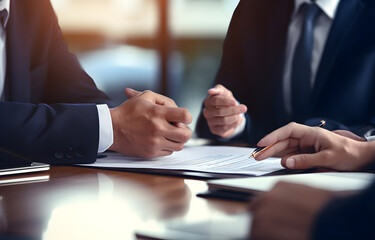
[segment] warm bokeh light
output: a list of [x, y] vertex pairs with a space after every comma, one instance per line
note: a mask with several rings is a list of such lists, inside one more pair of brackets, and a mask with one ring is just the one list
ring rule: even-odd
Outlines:
[[[76, 0], [52, 0], [60, 24], [71, 51], [77, 54], [86, 71], [91, 75], [100, 88], [111, 97], [116, 105], [126, 100], [123, 91], [125, 87], [132, 87], [142, 91], [147, 89], [166, 94], [175, 100], [178, 105], [189, 109], [193, 116], [193, 122], [190, 128], [194, 129], [196, 119], [207, 90], [213, 81], [219, 66], [223, 42], [233, 11], [240, 0]], [[162, 1], [168, 3], [168, 14], [167, 14], [169, 37], [160, 34], [160, 10]], [[168, 45], [169, 57], [168, 62], [162, 61], [161, 41]], [[161, 75], [162, 66], [167, 66], [167, 74]], [[165, 85], [167, 89], [164, 93]]]

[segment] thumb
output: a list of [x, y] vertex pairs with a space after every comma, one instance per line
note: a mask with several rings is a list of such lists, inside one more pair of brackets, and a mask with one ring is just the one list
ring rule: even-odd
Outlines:
[[139, 95], [140, 94], [142, 93], [140, 92], [130, 88], [126, 88], [125, 90], [125, 94], [129, 99]]
[[325, 166], [321, 166], [321, 161], [322, 157], [320, 157], [321, 153], [319, 152], [320, 153], [308, 154], [303, 154], [291, 155], [283, 157], [281, 161], [282, 166], [289, 169], [307, 169], [315, 167], [323, 167]]

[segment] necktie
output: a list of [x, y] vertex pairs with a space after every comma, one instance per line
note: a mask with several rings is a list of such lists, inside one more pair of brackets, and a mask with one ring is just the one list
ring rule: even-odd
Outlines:
[[292, 82], [292, 109], [295, 121], [302, 122], [308, 117], [309, 113], [311, 98], [311, 66], [312, 54], [314, 39], [314, 24], [320, 12], [320, 8], [315, 4], [307, 4], [307, 3], [301, 6], [301, 10], [304, 16], [301, 35], [296, 47], [292, 67]]
[[0, 11], [0, 23], [3, 29], [5, 29], [5, 25], [6, 19], [8, 14], [6, 9], [4, 9]]

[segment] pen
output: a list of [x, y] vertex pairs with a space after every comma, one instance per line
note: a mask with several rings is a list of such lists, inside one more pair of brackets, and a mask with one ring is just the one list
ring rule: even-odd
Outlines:
[[[260, 147], [255, 149], [252, 153], [249, 158], [254, 158], [258, 155], [267, 150], [276, 144], [277, 143], [275, 143], [271, 145], [266, 147]], [[325, 120], [321, 120], [319, 125], [317, 126], [320, 127], [324, 127], [326, 123], [326, 121]]]

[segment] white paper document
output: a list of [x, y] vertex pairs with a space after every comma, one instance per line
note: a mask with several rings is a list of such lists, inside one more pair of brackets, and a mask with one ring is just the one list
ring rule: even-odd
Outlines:
[[275, 176], [267, 176], [256, 178], [244, 178], [224, 179], [208, 181], [208, 186], [212, 189], [216, 189], [229, 190], [248, 193], [265, 192], [271, 190], [277, 182], [282, 181], [307, 185], [312, 187], [324, 189], [332, 191], [352, 191], [361, 190], [369, 186], [375, 180], [375, 174], [371, 173], [351, 172], [327, 172], [323, 173], [311, 173]]
[[154, 169], [163, 170], [186, 171], [193, 171], [209, 173], [230, 174], [252, 175], [258, 176], [279, 170], [283, 168], [280, 163], [280, 158], [271, 158], [261, 161], [260, 162], [249, 158], [254, 148], [219, 146], [196, 146], [192, 147], [185, 147], [181, 152], [176, 152], [169, 156], [150, 159], [127, 157], [117, 153], [108, 153], [107, 157], [98, 159], [96, 163], [80, 165], [85, 166], [103, 168], [132, 169]]

